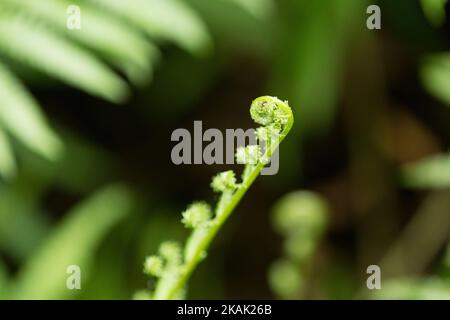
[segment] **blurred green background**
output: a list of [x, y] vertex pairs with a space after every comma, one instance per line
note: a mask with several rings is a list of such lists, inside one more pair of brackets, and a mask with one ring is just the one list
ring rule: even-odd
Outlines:
[[[178, 128], [193, 130], [193, 120], [202, 120], [204, 128], [251, 128], [253, 124], [248, 113], [251, 100], [261, 95], [271, 95], [288, 100], [295, 114], [295, 126], [280, 151], [280, 172], [275, 176], [261, 176], [239, 205], [190, 281], [188, 298], [286, 299], [403, 298], [407, 299], [450, 298], [450, 203], [450, 42], [445, 0], [412, 1], [308, 0], [0, 0], [0, 299], [131, 299], [136, 291], [153, 284], [142, 272], [143, 260], [166, 239], [185, 239], [187, 232], [180, 222], [182, 210], [195, 199], [215, 200], [209, 185], [212, 175], [234, 166], [174, 165], [170, 159], [172, 131]], [[76, 264], [82, 269], [82, 290], [66, 290], [66, 266]], [[366, 290], [367, 266], [375, 264], [382, 268], [382, 290]], [[381, 30], [368, 30], [366, 8], [373, 3], [381, 8]], [[65, 23], [75, 14], [68, 7], [76, 4], [81, 10], [81, 29], [69, 30]]]

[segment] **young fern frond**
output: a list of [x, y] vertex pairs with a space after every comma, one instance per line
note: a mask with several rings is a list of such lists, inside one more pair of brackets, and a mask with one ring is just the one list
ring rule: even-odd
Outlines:
[[239, 184], [233, 171], [227, 171], [220, 173], [213, 178], [211, 186], [214, 191], [220, 194], [220, 198], [213, 212], [210, 206], [203, 202], [197, 202], [188, 207], [182, 214], [182, 221], [184, 225], [192, 230], [183, 250], [179, 244], [170, 243], [170, 254], [167, 253], [167, 243], [162, 244], [158, 255], [148, 257], [145, 263], [144, 272], [151, 276], [158, 278], [156, 285], [150, 297], [157, 300], [175, 299], [183, 297], [187, 281], [196, 267], [206, 256], [206, 252], [215, 236], [261, 171], [268, 162], [276, 149], [290, 131], [294, 121], [292, 111], [288, 104], [274, 97], [264, 96], [253, 101], [250, 110], [251, 116], [254, 121], [263, 126], [257, 129], [257, 134], [259, 145], [250, 146], [239, 148], [236, 153], [238, 163], [246, 164]]

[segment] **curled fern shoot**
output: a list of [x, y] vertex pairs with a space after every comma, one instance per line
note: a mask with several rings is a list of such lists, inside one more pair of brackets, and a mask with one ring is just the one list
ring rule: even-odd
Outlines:
[[157, 279], [152, 292], [148, 295], [139, 294], [139, 297], [148, 297], [159, 300], [179, 299], [184, 297], [187, 281], [198, 264], [206, 257], [209, 246], [220, 229], [264, 167], [269, 161], [272, 155], [291, 129], [294, 121], [292, 112], [287, 102], [282, 101], [275, 97], [263, 96], [254, 100], [250, 108], [250, 113], [253, 120], [261, 126], [256, 132], [258, 144], [239, 148], [236, 152], [237, 162], [245, 165], [241, 178], [241, 182], [238, 182], [234, 171], [221, 172], [212, 179], [211, 186], [214, 192], [220, 194], [219, 200], [214, 209], [204, 202], [196, 202], [189, 206], [182, 214], [182, 222], [188, 228], [192, 229], [191, 234], [187, 240], [183, 249], [177, 242], [166, 242], [161, 245], [158, 255], [151, 256], [146, 259], [144, 265], [144, 273]]

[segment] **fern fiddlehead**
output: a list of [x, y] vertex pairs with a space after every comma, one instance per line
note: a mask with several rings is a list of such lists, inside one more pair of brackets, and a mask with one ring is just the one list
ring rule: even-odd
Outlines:
[[250, 113], [253, 120], [261, 126], [256, 131], [256, 136], [260, 144], [237, 148], [236, 159], [238, 163], [245, 164], [240, 183], [238, 183], [233, 171], [227, 171], [220, 173], [213, 178], [211, 186], [214, 191], [220, 194], [219, 200], [214, 210], [207, 204], [203, 202], [197, 202], [188, 207], [182, 214], [182, 221], [184, 225], [193, 230], [186, 243], [184, 249], [176, 242], [164, 242], [159, 249], [159, 254], [148, 257], [144, 264], [144, 272], [158, 279], [154, 289], [148, 297], [161, 300], [170, 299], [175, 299], [183, 297], [186, 283], [195, 268], [206, 256], [206, 252], [215, 236], [269, 160], [279, 145], [288, 134], [294, 122], [293, 115], [288, 103], [274, 97], [264, 96], [254, 100], [250, 108]]

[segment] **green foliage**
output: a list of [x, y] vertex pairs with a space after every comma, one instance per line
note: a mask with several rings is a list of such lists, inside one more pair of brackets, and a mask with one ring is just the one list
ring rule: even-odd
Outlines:
[[64, 145], [64, 151], [58, 161], [54, 162], [49, 162], [23, 148], [19, 148], [17, 153], [21, 160], [21, 170], [15, 179], [20, 181], [29, 175], [37, 177], [44, 188], [55, 185], [69, 192], [76, 194], [84, 194], [95, 191], [98, 187], [110, 181], [117, 167], [111, 154], [105, 150], [96, 143], [88, 140], [80, 135], [76, 134], [69, 130], [63, 129], [58, 131], [60, 137]]
[[0, 175], [7, 179], [14, 175], [16, 168], [15, 162], [11, 145], [10, 144], [5, 132], [0, 129]]
[[[69, 41], [55, 34], [48, 32], [46, 28], [32, 23], [25, 17], [6, 13], [2, 18], [0, 25], [0, 50], [11, 59], [16, 59], [29, 66], [94, 95], [115, 102], [122, 102], [127, 94], [126, 84], [105, 65], [97, 59]], [[11, 33], [18, 36], [10, 38]]]
[[297, 191], [286, 195], [278, 200], [273, 209], [273, 225], [275, 230], [285, 237], [284, 248], [285, 257], [278, 260], [271, 265], [268, 276], [270, 286], [276, 295], [285, 299], [293, 299], [301, 297], [310, 267], [311, 260], [320, 240], [325, 232], [328, 218], [328, 208], [326, 202], [320, 195], [307, 191]]
[[192, 9], [179, 0], [135, 0], [131, 1], [111, 0], [86, 0], [101, 6], [122, 17], [130, 23], [135, 25], [144, 31], [150, 36], [159, 39], [172, 41], [184, 48], [194, 53], [203, 53], [210, 45], [210, 39], [205, 27]]
[[[444, 260], [444, 264], [445, 268], [449, 270], [450, 272], [450, 241], [449, 244], [448, 243], [447, 247]], [[450, 282], [450, 275], [449, 273], [449, 279], [448, 279]]]
[[414, 163], [408, 164], [403, 167], [401, 171], [401, 179], [404, 186], [411, 188], [433, 188], [437, 189], [449, 187], [450, 185], [450, 156], [447, 154], [438, 154], [440, 155], [431, 156]]
[[298, 296], [299, 292], [304, 284], [304, 280], [302, 275], [297, 264], [293, 262], [288, 259], [279, 259], [272, 264], [269, 271], [268, 276], [269, 283], [273, 291], [278, 297], [286, 299], [292, 298]]
[[255, 17], [262, 18], [269, 16], [270, 14], [273, 10], [274, 3], [270, 0], [226, 0], [232, 2], [233, 2], [240, 6], [246, 10]]
[[[2, 89], [0, 92], [0, 128], [3, 128], [27, 146], [27, 147], [48, 158], [53, 159], [58, 156], [61, 150], [61, 142], [49, 127], [40, 111], [36, 102], [23, 87], [17, 78], [5, 67], [0, 63], [0, 85]], [[14, 164], [12, 152], [9, 146], [7, 136], [3, 134], [1, 144], [2, 153], [1, 170], [7, 177], [14, 173]]]
[[372, 296], [373, 299], [393, 300], [397, 299], [416, 300], [450, 300], [450, 288], [449, 284], [437, 278], [417, 279], [409, 278], [407, 279], [403, 279], [391, 280], [384, 283], [381, 290], [374, 290]]
[[[0, 0], [0, 257], [0, 298], [39, 298], [120, 299], [130, 297], [148, 274], [150, 290], [137, 292], [136, 299], [184, 298], [189, 288], [189, 298], [266, 296], [265, 285], [255, 281], [264, 273], [270, 238], [251, 245], [247, 263], [226, 271], [228, 281], [224, 290], [224, 269], [239, 250], [224, 247], [223, 253], [209, 251], [213, 240], [254, 179], [259, 167], [270, 159], [261, 146], [238, 147], [235, 154], [237, 163], [246, 165], [242, 175], [231, 171], [220, 172], [210, 182], [219, 201], [213, 205], [197, 200], [179, 215], [181, 222], [171, 219], [185, 195], [195, 192], [208, 169], [195, 166], [176, 170], [154, 151], [165, 148], [164, 132], [200, 114], [213, 126], [226, 127], [234, 116], [240, 117], [239, 108], [222, 109], [267, 86], [277, 95], [290, 97], [298, 131], [282, 147], [283, 172], [258, 188], [258, 203], [248, 206], [248, 216], [257, 216], [272, 194], [282, 194], [294, 185], [312, 186], [326, 192], [336, 209], [336, 244], [327, 244], [325, 255], [318, 248], [327, 228], [327, 206], [318, 194], [302, 191], [286, 195], [273, 207], [272, 226], [283, 238], [279, 256], [268, 271], [268, 281], [276, 297], [292, 299], [324, 297], [338, 299], [353, 297], [359, 285], [364, 287], [365, 262], [375, 260], [404, 227], [405, 231], [387, 253], [393, 257], [382, 269], [382, 289], [367, 298], [449, 298], [450, 248], [435, 270], [431, 270], [449, 232], [445, 221], [448, 194], [434, 191], [410, 222], [404, 221], [425, 193], [412, 191], [405, 196], [398, 186], [414, 189], [441, 189], [450, 187], [450, 156], [444, 152], [394, 169], [392, 159], [403, 161], [447, 145], [448, 109], [433, 109], [419, 89], [409, 95], [410, 86], [415, 87], [417, 67], [425, 89], [440, 102], [450, 105], [450, 55], [446, 52], [435, 54], [436, 49], [445, 47], [446, 28], [433, 29], [424, 19], [419, 3], [412, 1], [381, 1], [384, 36], [364, 28], [368, 1], [325, 0]], [[279, 101], [265, 98], [254, 103], [250, 115], [263, 126], [256, 131], [258, 141], [273, 149], [291, 116], [279, 111]], [[72, 109], [77, 101], [65, 101], [64, 96], [47, 89], [63, 84], [114, 104], [123, 103], [135, 88], [142, 91], [130, 104], [131, 109]], [[426, 16], [434, 27], [444, 26], [446, 0], [420, 0]], [[126, 179], [139, 198], [137, 212], [124, 220], [131, 199], [128, 191], [117, 185], [96, 193], [96, 189], [114, 179]], [[69, 263], [82, 266], [82, 292], [70, 291], [65, 288]], [[69, 4], [81, 7], [81, 30], [69, 30], [66, 25]], [[259, 230], [260, 221], [242, 218], [244, 230]], [[86, 203], [61, 217], [61, 213], [81, 197], [88, 198]], [[55, 118], [48, 122], [39, 105], [47, 102]], [[149, 86], [158, 63], [162, 62], [155, 85]], [[245, 290], [238, 282], [251, 271]], [[432, 52], [417, 65], [417, 53]], [[392, 170], [399, 169], [400, 183], [391, 177]], [[248, 233], [238, 233], [240, 244], [248, 240]], [[40, 93], [36, 100], [23, 83]], [[173, 187], [170, 176], [184, 180]], [[191, 233], [185, 242], [183, 226]], [[402, 276], [390, 281], [389, 272]], [[230, 235], [222, 229], [223, 240]], [[161, 244], [161, 239], [177, 240]], [[195, 279], [187, 286], [194, 271]], [[167, 50], [167, 45], [181, 48]], [[139, 266], [143, 260], [143, 275]]]
[[433, 95], [448, 105], [450, 105], [450, 53], [442, 53], [440, 54], [435, 54], [425, 58], [424, 62], [421, 68], [421, 78], [424, 85], [427, 90]]
[[143, 37], [131, 26], [116, 17], [107, 15], [94, 6], [87, 4], [83, 4], [81, 13], [82, 17], [82, 31], [78, 31], [68, 30], [64, 22], [67, 15], [62, 15], [73, 2], [61, 0], [45, 0], [37, 2], [22, 0], [4, 0], [22, 10], [27, 11], [42, 18], [56, 32], [70, 39], [73, 44], [79, 43], [94, 51], [93, 53], [99, 53], [128, 76], [132, 81], [138, 84], [145, 80], [152, 71], [152, 65], [158, 55], [158, 49], [150, 42]]
[[[191, 205], [182, 215], [184, 225], [193, 230], [183, 249], [178, 242], [166, 242], [161, 245], [158, 255], [148, 257], [144, 264], [144, 272], [158, 279], [154, 289], [149, 293], [140, 292], [135, 298], [149, 297], [160, 300], [184, 298], [187, 280], [198, 264], [206, 257], [208, 248], [215, 236], [264, 167], [268, 160], [291, 129], [294, 119], [290, 108], [287, 103], [273, 97], [266, 96], [255, 99], [250, 108], [250, 112], [254, 121], [273, 132], [270, 136], [275, 136], [279, 139], [269, 140], [260, 140], [260, 145], [250, 146], [251, 155], [246, 154], [241, 157], [241, 163], [245, 164], [240, 183], [236, 182], [235, 174], [231, 171], [227, 171], [220, 173], [213, 178], [211, 185], [214, 191], [221, 194], [213, 215], [211, 208], [203, 202], [197, 202]], [[261, 156], [255, 157], [255, 152], [263, 154]]]
[[0, 185], [0, 249], [14, 260], [20, 262], [22, 261], [33, 252], [50, 229], [49, 217], [45, 215], [46, 211], [42, 209], [38, 203], [39, 199], [39, 192], [34, 185], [35, 190], [30, 191], [30, 187], [26, 182], [16, 181], [10, 184]]
[[[440, 155], [431, 156], [411, 164], [404, 165], [401, 171], [401, 179], [404, 186], [411, 188], [445, 188], [450, 186], [450, 156], [447, 154], [438, 154]], [[425, 57], [420, 69], [421, 80], [425, 88], [435, 97], [450, 106], [450, 53], [438, 53]], [[429, 20], [436, 26], [442, 25], [445, 20], [445, 7], [448, 0], [421, 0], [422, 7]]]
[[445, 280], [449, 287], [450, 287], [450, 241], [447, 245], [446, 251], [444, 257], [442, 266], [440, 274], [443, 279]]
[[425, 14], [429, 21], [435, 26], [441, 26], [444, 22], [446, 17], [445, 10], [445, 6], [447, 2], [447, 0], [420, 0], [421, 4]]
[[[194, 229], [202, 226], [208, 221], [209, 221], [212, 215], [211, 209], [209, 205], [203, 202], [197, 202], [190, 205], [187, 210], [182, 213], [182, 218], [183, 216], [182, 222], [185, 226], [185, 227]], [[223, 191], [216, 191], [218, 192], [222, 192], [226, 189], [223, 189]], [[214, 180], [213, 183], [214, 185]]]
[[[433, 95], [448, 105], [450, 105], [450, 54], [448, 53], [431, 54], [425, 58], [420, 70], [422, 83], [427, 90]], [[445, 7], [447, 3], [447, 0], [421, 0], [422, 7], [427, 17], [435, 26], [439, 26], [443, 24], [446, 18], [445, 11]]]
[[6, 268], [2, 260], [0, 258], [0, 300], [4, 299], [7, 291], [8, 285], [8, 276]]
[[307, 232], [313, 236], [322, 234], [326, 226], [327, 220], [326, 211], [327, 213], [327, 207], [323, 199], [317, 194], [305, 191], [299, 191], [288, 194], [278, 201], [274, 208], [273, 221], [274, 228], [281, 234], [287, 235], [302, 231], [302, 233]]
[[29, 259], [19, 274], [13, 285], [12, 293], [7, 298], [20, 299], [47, 299], [66, 298], [72, 296], [73, 292], [65, 287], [67, 277], [66, 270], [69, 265], [77, 265], [81, 267], [83, 277], [85, 277], [99, 243], [111, 229], [115, 225], [126, 216], [130, 209], [131, 201], [129, 191], [120, 185], [112, 185], [105, 188], [72, 210], [56, 230], [42, 245], [38, 251]]
[[286, 28], [285, 37], [277, 49], [279, 50], [278, 63], [274, 64], [274, 77], [272, 86], [277, 94], [289, 96], [292, 104], [298, 107], [293, 111], [298, 119], [297, 130], [302, 130], [302, 135], [297, 135], [297, 139], [306, 135], [322, 134], [328, 131], [334, 120], [340, 88], [340, 79], [343, 69], [346, 46], [353, 27], [360, 29], [363, 22], [361, 18], [366, 6], [367, 1], [325, 0], [308, 1], [304, 0], [287, 0], [283, 7], [283, 27]]
[[[210, 37], [203, 23], [192, 9], [179, 0], [142, 0], [118, 1], [86, 0], [80, 1], [52, 0], [33, 1], [21, 0], [5, 0], [0, 2], [0, 85], [3, 89], [0, 93], [0, 126], [23, 142], [27, 147], [41, 155], [53, 160], [61, 153], [61, 144], [54, 131], [49, 128], [38, 108], [38, 104], [30, 95], [13, 73], [14, 67], [19, 66], [36, 70], [95, 96], [116, 103], [123, 102], [129, 94], [129, 85], [114, 69], [119, 70], [135, 84], [141, 84], [148, 80], [159, 55], [153, 40], [174, 42], [194, 54], [202, 54], [210, 45]], [[0, 138], [0, 174], [5, 177], [11, 177], [15, 171], [14, 157], [6, 135], [2, 134]], [[69, 30], [66, 26], [69, 5], [77, 4], [81, 10], [81, 29]], [[12, 69], [5, 66], [9, 61], [13, 62]], [[152, 41], [145, 37], [144, 33], [150, 36]]]

